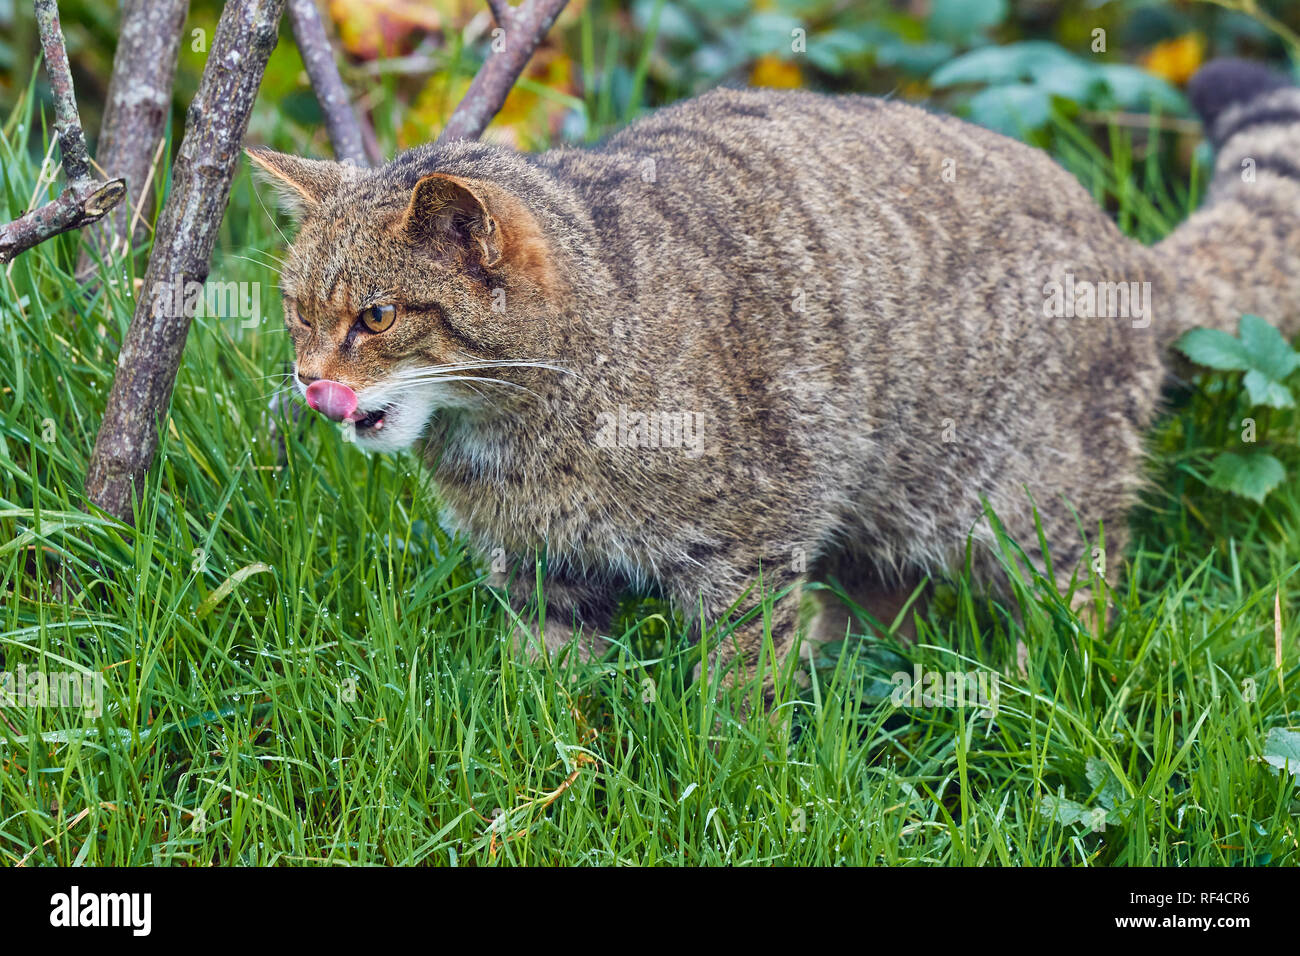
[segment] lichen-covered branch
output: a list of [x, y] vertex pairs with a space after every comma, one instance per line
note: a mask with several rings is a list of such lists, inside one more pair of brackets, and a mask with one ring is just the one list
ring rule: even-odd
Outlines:
[[131, 520], [134, 492], [153, 461], [159, 443], [158, 429], [166, 415], [191, 319], [184, 309], [174, 308], [174, 283], [205, 281], [252, 108], [270, 54], [274, 48], [286, 0], [228, 0], [221, 15], [196, 97], [190, 107], [184, 136], [172, 173], [171, 187], [157, 227], [153, 250], [128, 332], [119, 355], [114, 380], [95, 445], [86, 482], [87, 496], [101, 508], [125, 521]]
[[34, 8], [55, 109], [55, 129], [60, 148], [63, 169], [69, 184], [56, 200], [0, 227], [0, 263], [7, 263], [20, 253], [54, 236], [95, 222], [120, 203], [126, 192], [120, 179], [103, 182], [92, 179], [86, 144], [77, 109], [74, 89], [55, 0], [35, 0]]
[[69, 186], [53, 201], [0, 228], [0, 264], [7, 264], [18, 254], [56, 235], [76, 229], [97, 221], [122, 200], [126, 192], [123, 180], [99, 181], [86, 179]]
[[314, 0], [288, 0], [288, 12], [295, 39], [307, 73], [325, 118], [327, 130], [337, 159], [363, 167], [368, 165], [361, 129], [335, 62], [332, 48]]
[[61, 28], [56, 0], [35, 0], [34, 5], [46, 69], [54, 102], [55, 116], [55, 128], [61, 151], [63, 169], [69, 182], [76, 183], [90, 178], [90, 166], [84, 134], [80, 122], [64, 39]]
[[139, 207], [144, 198], [142, 194], [169, 115], [180, 43], [190, 0], [125, 0], [103, 118], [97, 144], [97, 161], [105, 174], [125, 180], [129, 201], [117, 208], [95, 238], [103, 245], [114, 236], [125, 236], [132, 210]]
[[[568, 0], [527, 0], [518, 7], [510, 8], [495, 0], [490, 5], [495, 15], [505, 32], [503, 48], [491, 54], [479, 71], [439, 137], [438, 142], [478, 138], [501, 108], [514, 84], [523, 71], [534, 52], [565, 6]], [[503, 6], [509, 14], [497, 9]]]

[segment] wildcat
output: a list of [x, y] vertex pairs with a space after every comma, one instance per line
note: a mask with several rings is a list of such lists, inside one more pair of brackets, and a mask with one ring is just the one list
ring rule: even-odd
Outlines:
[[[251, 148], [248, 153], [301, 219], [282, 274], [285, 314], [296, 353], [295, 384], [310, 406], [347, 426], [360, 447], [384, 453], [414, 447], [424, 456], [448, 517], [484, 556], [506, 557], [511, 603], [530, 621], [541, 559], [546, 622], [539, 637], [552, 652], [575, 638], [582, 654], [601, 649], [619, 598], [628, 588], [661, 592], [690, 622], [726, 623], [755, 608], [761, 588], [784, 596], [710, 650], [732, 680], [759, 668], [767, 626], [778, 657], [788, 653], [797, 634], [800, 585], [834, 578], [856, 602], [887, 624], [922, 577], [964, 564], [995, 589], [1001, 583], [985, 501], [1031, 560], [1041, 564], [1035, 506], [1061, 587], [1103, 565], [1112, 580], [1126, 543], [1125, 518], [1143, 481], [1143, 435], [1156, 413], [1171, 341], [1192, 325], [1234, 329], [1241, 313], [1257, 313], [1294, 335], [1300, 320], [1300, 90], [1253, 63], [1216, 60], [1194, 79], [1190, 95], [1219, 154], [1207, 204], [1154, 248], [1126, 239], [1077, 181], [1040, 151], [965, 122], [891, 100], [755, 90], [721, 90], [657, 111], [596, 147], [529, 154], [473, 141], [415, 148], [374, 171]], [[823, 589], [813, 637], [844, 637], [847, 611]]]

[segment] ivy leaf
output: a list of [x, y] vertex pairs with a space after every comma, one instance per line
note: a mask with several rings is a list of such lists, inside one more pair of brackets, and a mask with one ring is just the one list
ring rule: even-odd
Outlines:
[[1085, 776], [1094, 791], [1098, 791], [1097, 800], [1100, 805], [1108, 810], [1114, 810], [1127, 799], [1127, 794], [1122, 783], [1115, 775], [1110, 765], [1100, 758], [1093, 755], [1087, 759], [1085, 767]]
[[1239, 335], [1242, 343], [1251, 360], [1252, 367], [1258, 370], [1275, 382], [1282, 382], [1300, 366], [1300, 355], [1295, 352], [1278, 329], [1258, 316], [1247, 314], [1242, 316], [1239, 326]]
[[1300, 783], [1300, 733], [1282, 728], [1276, 727], [1270, 729], [1265, 739], [1262, 758], [1266, 763], [1280, 771], [1289, 773], [1296, 781]]
[[1242, 455], [1231, 452], [1223, 452], [1215, 458], [1213, 470], [1208, 482], [1211, 487], [1229, 492], [1262, 503], [1269, 493], [1285, 479], [1285, 468], [1275, 457], [1266, 453], [1257, 453]]
[[1253, 405], [1262, 405], [1280, 409], [1295, 407], [1295, 401], [1288, 387], [1272, 379], [1257, 369], [1252, 369], [1244, 376], [1244, 383]]
[[1184, 334], [1174, 345], [1195, 363], [1216, 370], [1234, 371], [1247, 370], [1253, 367], [1252, 357], [1242, 342], [1228, 333], [1214, 329], [1194, 329]]
[[1101, 807], [1091, 808], [1065, 797], [1063, 786], [1056, 795], [1049, 794], [1042, 797], [1038, 808], [1040, 813], [1062, 826], [1068, 826], [1082, 824], [1089, 826], [1095, 832], [1104, 831], [1108, 818], [1107, 810]]

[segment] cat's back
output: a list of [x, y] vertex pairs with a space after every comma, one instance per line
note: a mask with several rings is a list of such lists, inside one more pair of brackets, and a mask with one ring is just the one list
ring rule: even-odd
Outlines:
[[788, 295], [793, 288], [810, 289], [795, 277], [819, 273], [835, 296], [893, 296], [929, 282], [969, 285], [965, 277], [992, 262], [1023, 260], [1058, 246], [1113, 253], [1124, 246], [1119, 231], [1076, 180], [1041, 151], [967, 122], [891, 99], [779, 90], [720, 89], [649, 114], [592, 149], [564, 149], [538, 158], [581, 199], [599, 238], [596, 249], [613, 273], [626, 277], [621, 291], [641, 308], [662, 289], [688, 287], [733, 303], [737, 281], [757, 295]]
[[[995, 228], [994, 215], [1013, 210], [1043, 222], [1074, 214], [1101, 225], [1109, 221], [1074, 178], [1041, 151], [960, 119], [889, 98], [820, 94], [807, 91], [723, 88], [666, 107], [636, 121], [594, 148], [550, 153], [555, 170], [595, 204], [643, 203], [669, 216], [687, 216], [707, 225], [711, 213], [725, 213], [731, 205], [752, 215], [765, 204], [780, 210], [800, 206], [828, 213], [849, 201], [917, 208], [929, 215], [963, 216], [972, 228]], [[711, 223], [726, 229], [726, 219]]]

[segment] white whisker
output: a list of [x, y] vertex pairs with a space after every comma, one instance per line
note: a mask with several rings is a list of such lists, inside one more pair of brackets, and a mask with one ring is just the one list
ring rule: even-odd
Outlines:
[[383, 390], [387, 392], [399, 393], [417, 388], [424, 385], [455, 381], [474, 382], [480, 382], [508, 386], [527, 392], [537, 397], [541, 397], [530, 389], [516, 383], [490, 377], [470, 376], [447, 376], [433, 377], [415, 382], [400, 382]]
[[564, 367], [538, 361], [524, 360], [506, 360], [504, 361], [482, 361], [464, 362], [402, 370], [393, 373], [392, 378], [399, 380], [416, 380], [449, 372], [470, 371], [491, 368], [536, 368], [556, 371], [566, 374], [575, 374], [570, 370]]
[[286, 246], [290, 245], [288, 238], [280, 228], [273, 217], [269, 212], [263, 201], [259, 190], [254, 186], [253, 191], [256, 198], [264, 213], [284, 242]]

